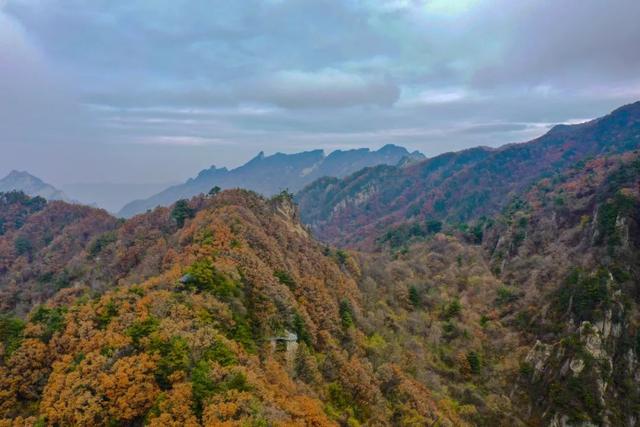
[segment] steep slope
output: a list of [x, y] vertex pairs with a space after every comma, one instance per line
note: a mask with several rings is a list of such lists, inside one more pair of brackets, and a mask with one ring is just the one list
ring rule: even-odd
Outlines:
[[[616, 155], [603, 155], [535, 183], [530, 190], [512, 199], [502, 213], [492, 218], [483, 218], [464, 224], [414, 222], [397, 226], [388, 230], [383, 241], [402, 259], [413, 256], [424, 244], [431, 244], [430, 255], [434, 256], [433, 242], [443, 239], [439, 230], [466, 243], [463, 247], [482, 247], [476, 255], [485, 261], [490, 274], [483, 275], [496, 283], [493, 295], [477, 278], [461, 281], [459, 286], [465, 288], [474, 283], [471, 295], [483, 292], [477, 305], [471, 307], [472, 313], [482, 317], [483, 329], [498, 327], [505, 338], [485, 340], [477, 353], [483, 371], [487, 370], [500, 378], [497, 389], [510, 398], [503, 405], [524, 411], [515, 418], [532, 426], [636, 425], [640, 398], [638, 391], [640, 368], [638, 361], [640, 316], [640, 150]], [[415, 275], [413, 300], [424, 301], [422, 281], [434, 274]], [[439, 251], [449, 265], [455, 262], [463, 266], [468, 258], [457, 255], [455, 250]], [[487, 389], [496, 391], [489, 384], [473, 391], [476, 397], [484, 397], [482, 406], [488, 403]], [[468, 346], [460, 343], [454, 347], [459, 350]], [[433, 295], [433, 285], [425, 287]]]
[[640, 151], [614, 156], [602, 156], [582, 164], [571, 170], [540, 182], [521, 199], [515, 201], [500, 220], [485, 230], [484, 244], [494, 270], [510, 289], [511, 309], [505, 313], [504, 320], [518, 327], [532, 345], [520, 366], [520, 378], [513, 396], [522, 396], [531, 408], [530, 417], [535, 424], [566, 425], [636, 425], [640, 399], [638, 388], [640, 368], [638, 364], [640, 317]]
[[106, 211], [79, 205], [73, 205], [58, 201], [48, 202], [40, 198], [30, 198], [21, 193], [5, 193], [0, 198], [0, 223], [4, 223], [0, 237], [0, 310], [23, 314], [31, 309], [35, 304], [43, 302], [59, 290], [66, 289], [70, 292], [82, 292], [88, 289], [99, 292], [109, 286], [130, 280], [138, 280], [159, 272], [158, 247], [161, 235], [177, 228], [174, 221], [161, 211], [148, 215], [142, 219], [125, 224], [110, 215]]
[[325, 157], [324, 152], [320, 150], [291, 154], [278, 153], [265, 157], [263, 152], [244, 165], [232, 170], [215, 167], [202, 171], [195, 177], [182, 184], [171, 187], [147, 199], [134, 201], [128, 204], [119, 212], [119, 216], [129, 217], [157, 206], [167, 206], [180, 199], [189, 198], [201, 193], [207, 193], [215, 186], [225, 189], [232, 188], [244, 188], [269, 196], [284, 190], [297, 191], [306, 185], [323, 176], [343, 177], [364, 167], [381, 164], [396, 164], [405, 158], [420, 158], [421, 154], [415, 152], [410, 154], [405, 148], [388, 145], [376, 151], [364, 149], [342, 151], [338, 150]]
[[[296, 209], [285, 195], [266, 200], [253, 193], [238, 190], [192, 199], [188, 205], [177, 204], [172, 210], [161, 208], [126, 222], [105, 220], [109, 239], [92, 239], [76, 252], [80, 258], [88, 256], [86, 269], [113, 268], [113, 260], [128, 278], [99, 291], [81, 285], [61, 290], [45, 304], [31, 311], [27, 323], [12, 317], [0, 316], [0, 416], [22, 424], [85, 425], [141, 424], [164, 425], [340, 425], [363, 423], [417, 425], [467, 425], [454, 405], [436, 400], [429, 390], [394, 362], [378, 356], [375, 366], [368, 359], [369, 338], [364, 333], [363, 296], [358, 287], [361, 272], [356, 258], [313, 241], [298, 220]], [[19, 232], [38, 223], [65, 205], [52, 202], [29, 217]], [[10, 267], [12, 276], [30, 271], [37, 260], [23, 256]], [[151, 252], [119, 253], [133, 246], [154, 245]], [[292, 331], [297, 340], [290, 344], [272, 341], [272, 337], [287, 336]], [[142, 275], [149, 272], [147, 279], [134, 280], [136, 270]], [[72, 234], [69, 223], [59, 234]], [[73, 222], [82, 224], [86, 217]]]
[[21, 191], [30, 196], [39, 196], [49, 200], [59, 200], [70, 201], [70, 199], [60, 190], [44, 182], [40, 179], [26, 172], [13, 170], [6, 176], [0, 180], [0, 192]]
[[343, 179], [322, 179], [310, 185], [296, 195], [296, 199], [301, 208], [303, 221], [311, 225], [318, 237], [331, 243], [371, 248], [375, 239], [391, 224], [397, 224], [409, 219], [433, 219], [453, 221], [464, 221], [499, 212], [512, 197], [527, 189], [531, 184], [544, 177], [563, 170], [588, 157], [607, 153], [614, 154], [640, 147], [640, 101], [621, 108], [602, 118], [578, 125], [555, 127], [545, 135], [528, 143], [510, 145], [494, 150], [481, 148], [445, 154], [408, 167], [381, 167], [365, 169]]

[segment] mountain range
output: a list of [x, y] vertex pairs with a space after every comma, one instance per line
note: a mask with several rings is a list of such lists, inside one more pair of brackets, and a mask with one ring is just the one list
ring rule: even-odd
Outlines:
[[405, 167], [387, 165], [364, 169], [342, 179], [328, 177], [317, 180], [295, 195], [300, 206], [303, 221], [311, 226], [319, 238], [337, 244], [368, 247], [390, 226], [406, 222], [431, 220], [464, 221], [497, 214], [516, 196], [540, 179], [549, 178], [594, 156], [613, 155], [636, 149], [640, 146], [640, 101], [621, 108], [604, 117], [583, 124], [554, 126], [547, 134], [527, 143], [507, 145], [497, 149], [479, 147], [453, 153], [448, 153]]
[[570, 427], [638, 425], [640, 397], [640, 102], [584, 124], [557, 127], [536, 140], [495, 149], [479, 148], [401, 164], [371, 166], [340, 178], [320, 178], [297, 193], [281, 192], [269, 197], [242, 188], [201, 194], [123, 220], [99, 209], [12, 192], [0, 194], [0, 425], [174, 425], [427, 426]]
[[130, 217], [156, 207], [169, 205], [180, 199], [189, 198], [201, 193], [207, 193], [215, 186], [225, 189], [232, 188], [245, 188], [269, 196], [284, 190], [295, 192], [317, 179], [325, 176], [342, 177], [368, 166], [383, 164], [395, 165], [402, 161], [414, 161], [424, 159], [423, 155], [417, 152], [410, 153], [405, 148], [392, 145], [387, 145], [374, 152], [368, 149], [336, 150], [325, 156], [324, 150], [316, 150], [292, 154], [277, 153], [266, 157], [263, 152], [242, 166], [232, 169], [212, 167], [202, 171], [195, 177], [182, 184], [170, 187], [146, 199], [133, 201], [124, 206], [119, 212], [119, 216]]

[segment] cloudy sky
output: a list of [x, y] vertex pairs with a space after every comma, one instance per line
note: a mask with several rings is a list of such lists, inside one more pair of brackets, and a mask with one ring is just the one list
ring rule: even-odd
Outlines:
[[211, 165], [237, 166], [261, 150], [293, 152], [316, 148], [378, 147], [393, 142], [432, 155], [471, 146], [523, 141], [542, 134], [552, 123], [575, 122], [599, 116], [620, 105], [640, 99], [640, 1], [634, 0], [161, 0], [0, 0], [0, 175], [12, 169], [26, 169], [57, 185], [83, 181], [162, 182], [182, 180]]

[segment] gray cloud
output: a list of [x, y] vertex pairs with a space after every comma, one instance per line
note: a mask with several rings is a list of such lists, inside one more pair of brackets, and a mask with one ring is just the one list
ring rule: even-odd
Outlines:
[[560, 2], [493, 0], [255, 0], [213, 3], [205, 0], [114, 0], [107, 2], [75, 0], [7, 0], [0, 7], [0, 145], [6, 155], [0, 156], [0, 173], [13, 168], [28, 169], [56, 183], [79, 181], [173, 181], [182, 179], [211, 164], [235, 166], [261, 150], [291, 152], [309, 148], [374, 147], [390, 142], [403, 144], [431, 155], [476, 145], [497, 145], [536, 137], [553, 123], [592, 118], [640, 97], [639, 1], [564, 0]]
[[30, 45], [26, 34], [20, 27], [0, 13], [0, 134], [3, 142], [32, 142], [45, 139], [52, 143], [62, 142], [70, 135], [81, 131], [82, 126], [76, 121], [81, 115], [81, 108], [62, 78], [49, 69], [45, 59]]
[[389, 79], [364, 76], [333, 69], [327, 69], [316, 72], [288, 71], [281, 71], [261, 81], [255, 82], [253, 86], [239, 92], [241, 100], [262, 102], [285, 108], [346, 107], [360, 105], [372, 105], [389, 106], [396, 102], [400, 92], [398, 87]]

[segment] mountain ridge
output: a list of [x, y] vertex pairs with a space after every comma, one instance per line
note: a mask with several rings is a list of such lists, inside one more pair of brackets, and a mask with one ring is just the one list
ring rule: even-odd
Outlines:
[[494, 149], [479, 147], [452, 153], [446, 153], [403, 168], [370, 168], [338, 180], [319, 180], [306, 187], [296, 195], [304, 222], [310, 224], [320, 238], [333, 243], [371, 247], [374, 243], [371, 237], [378, 236], [386, 226], [412, 218], [462, 221], [499, 212], [511, 198], [545, 175], [564, 170], [572, 165], [589, 157], [606, 153], [613, 154], [640, 147], [640, 101], [619, 108], [607, 115], [581, 124], [556, 126], [544, 135], [531, 141], [507, 145]]
[[232, 169], [212, 167], [199, 172], [196, 177], [191, 178], [184, 183], [173, 186], [149, 198], [131, 202], [123, 207], [117, 215], [124, 217], [129, 217], [160, 205], [168, 205], [182, 198], [188, 198], [203, 192], [208, 192], [214, 185], [224, 189], [242, 187], [269, 196], [284, 190], [295, 192], [305, 185], [322, 176], [343, 176], [366, 166], [383, 163], [396, 164], [404, 158], [421, 158], [421, 154], [417, 152], [411, 153], [404, 148], [389, 144], [376, 151], [368, 149], [336, 150], [327, 155], [320, 149], [291, 154], [277, 153], [266, 157], [263, 150], [242, 166]]

